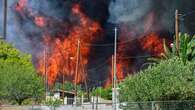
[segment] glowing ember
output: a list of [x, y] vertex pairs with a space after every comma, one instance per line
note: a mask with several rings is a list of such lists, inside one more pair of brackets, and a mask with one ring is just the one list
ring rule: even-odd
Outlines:
[[19, 0], [17, 4], [16, 5], [15, 9], [17, 10], [15, 11], [22, 12], [20, 11], [24, 10], [25, 7], [27, 3], [27, 0]]
[[40, 16], [36, 16], [34, 21], [36, 25], [40, 27], [44, 27], [46, 25], [46, 21], [44, 17]]

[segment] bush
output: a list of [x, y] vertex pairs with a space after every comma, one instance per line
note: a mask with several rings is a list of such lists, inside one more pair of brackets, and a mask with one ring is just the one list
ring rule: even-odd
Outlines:
[[52, 99], [47, 101], [46, 100], [46, 105], [48, 105], [52, 110], [56, 110], [56, 108], [60, 106], [62, 103], [62, 101], [58, 99]]
[[180, 58], [175, 57], [161, 62], [160, 63], [148, 68], [148, 69], [142, 71], [137, 74], [132, 76], [128, 76], [124, 81], [124, 82], [120, 84], [120, 101], [124, 102], [141, 101], [156, 101], [177, 100], [194, 100], [195, 98], [195, 64], [193, 63], [187, 62], [185, 66], [184, 64]]
[[98, 94], [101, 98], [108, 100], [112, 100], [112, 88], [111, 87], [105, 88], [100, 87], [98, 88], [97, 88], [92, 91], [92, 95], [95, 96]]

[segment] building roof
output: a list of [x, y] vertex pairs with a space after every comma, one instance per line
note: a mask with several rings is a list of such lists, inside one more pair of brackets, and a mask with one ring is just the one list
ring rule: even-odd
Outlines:
[[67, 94], [70, 94], [75, 95], [75, 92], [73, 91], [67, 91], [59, 89], [57, 90], [53, 90], [53, 92], [63, 92]]

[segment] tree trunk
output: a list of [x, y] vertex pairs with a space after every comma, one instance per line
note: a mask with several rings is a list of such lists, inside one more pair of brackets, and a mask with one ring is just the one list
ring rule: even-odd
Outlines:
[[22, 105], [22, 101], [23, 103], [24, 99], [18, 99], [15, 101], [19, 104], [17, 105]]

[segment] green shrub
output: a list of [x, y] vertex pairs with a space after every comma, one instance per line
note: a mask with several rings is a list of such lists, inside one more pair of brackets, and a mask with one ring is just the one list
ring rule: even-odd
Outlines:
[[180, 58], [175, 57], [164, 61], [162, 61], [160, 63], [150, 67], [149, 68], [138, 73], [132, 76], [128, 76], [124, 81], [124, 82], [120, 84], [120, 101], [124, 102], [141, 101], [154, 101], [175, 100], [191, 100], [195, 99], [195, 63], [189, 62], [187, 62], [185, 66], [184, 64]]
[[92, 91], [92, 95], [95, 96], [98, 94], [101, 98], [108, 100], [112, 100], [112, 88], [111, 87], [105, 88], [100, 87], [98, 88], [97, 88]]

